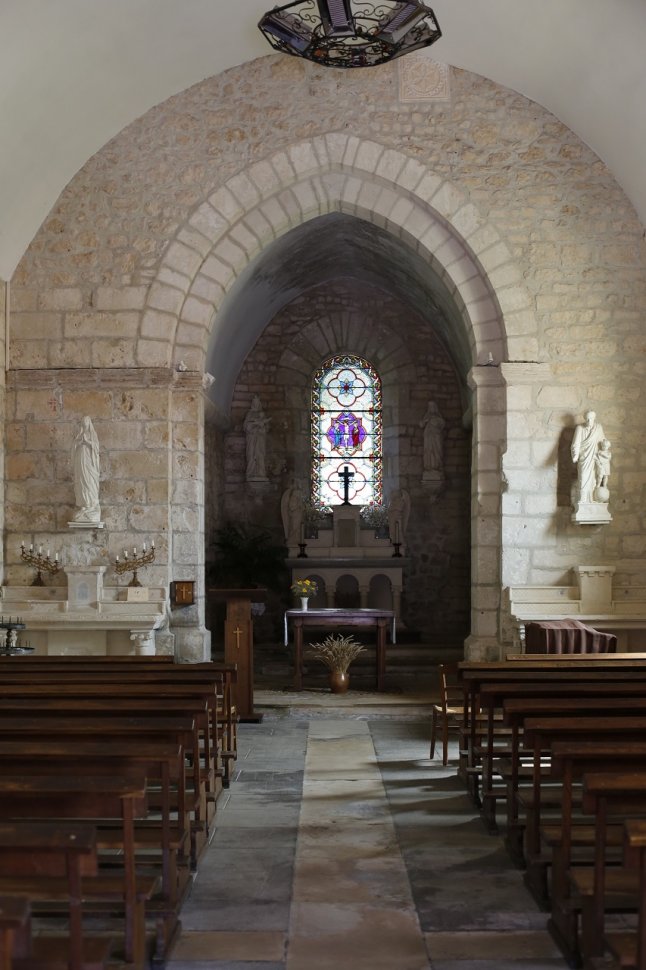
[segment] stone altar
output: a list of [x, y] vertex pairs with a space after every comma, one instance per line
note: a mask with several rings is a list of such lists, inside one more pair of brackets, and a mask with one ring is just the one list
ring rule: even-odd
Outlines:
[[67, 566], [68, 587], [0, 586], [3, 612], [20, 616], [26, 627], [24, 637], [39, 655], [95, 655], [118, 654], [150, 655], [173, 652], [173, 636], [167, 632], [167, 595], [164, 587], [149, 587], [147, 602], [128, 601], [126, 587], [107, 587], [102, 584], [106, 566]]

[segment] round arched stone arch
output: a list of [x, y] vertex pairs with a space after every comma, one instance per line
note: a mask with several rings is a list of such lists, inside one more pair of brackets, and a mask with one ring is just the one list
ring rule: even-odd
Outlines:
[[474, 657], [490, 655], [496, 651], [500, 614], [501, 514], [499, 500], [501, 490], [500, 459], [505, 437], [505, 413], [498, 368], [486, 366], [504, 361], [537, 359], [537, 327], [530, 296], [523, 284], [521, 271], [495, 227], [488, 223], [461, 188], [431, 172], [418, 161], [376, 143], [337, 133], [301, 143], [252, 166], [229, 180], [196, 209], [168, 247], [155, 281], [150, 287], [142, 321], [139, 362], [183, 366], [194, 372], [208, 369], [216, 377], [213, 393], [224, 395], [218, 404], [224, 410], [228, 391], [223, 374], [235, 375], [258, 335], [281, 305], [265, 301], [266, 313], [244, 330], [230, 309], [244, 290], [246, 276], [268, 248], [311, 220], [338, 212], [380, 227], [423, 261], [450, 299], [461, 342], [469, 350], [464, 365], [473, 395], [472, 550], [472, 625], [466, 654]]

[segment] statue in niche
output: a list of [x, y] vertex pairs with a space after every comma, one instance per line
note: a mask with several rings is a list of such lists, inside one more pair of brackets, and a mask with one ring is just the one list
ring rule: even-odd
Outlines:
[[267, 429], [272, 420], [265, 416], [259, 397], [254, 395], [251, 406], [244, 419], [243, 428], [246, 438], [246, 477], [248, 481], [267, 481], [266, 468], [266, 441]]
[[74, 481], [75, 498], [77, 510], [72, 518], [72, 522], [85, 523], [100, 523], [101, 515], [99, 500], [100, 454], [98, 438], [90, 417], [84, 416], [79, 430], [72, 445], [72, 462]]
[[444, 432], [446, 423], [440, 412], [436, 403], [430, 400], [425, 413], [419, 425], [423, 430], [423, 481], [443, 481], [443, 452]]
[[573, 520], [577, 522], [588, 523], [606, 522], [612, 520], [606, 507], [609, 496], [607, 484], [610, 472], [610, 464], [611, 456], [610, 443], [605, 437], [602, 426], [596, 419], [596, 411], [589, 410], [584, 413], [584, 423], [576, 426], [571, 447], [571, 457], [577, 468], [577, 502]]
[[410, 511], [410, 497], [408, 492], [403, 489], [397, 489], [391, 494], [388, 509], [388, 522], [390, 539], [392, 543], [403, 543], [407, 528]]
[[281, 513], [286, 543], [289, 547], [294, 547], [303, 541], [304, 509], [304, 495], [300, 484], [295, 479], [283, 494], [281, 501]]
[[577, 466], [578, 482], [578, 501], [582, 503], [590, 503], [595, 501], [595, 491], [597, 484], [597, 478], [596, 461], [600, 443], [604, 440], [604, 433], [601, 425], [596, 419], [596, 413], [590, 409], [584, 413], [584, 423], [576, 426], [571, 448], [572, 459]]

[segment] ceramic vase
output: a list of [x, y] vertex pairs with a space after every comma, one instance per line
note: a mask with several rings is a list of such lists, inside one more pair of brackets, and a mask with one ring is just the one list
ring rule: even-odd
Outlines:
[[343, 693], [347, 692], [349, 685], [349, 673], [335, 670], [331, 670], [329, 677], [330, 688], [333, 693]]
[[304, 596], [300, 596], [301, 602], [301, 610], [303, 611], [307, 611], [308, 609], [308, 597]]

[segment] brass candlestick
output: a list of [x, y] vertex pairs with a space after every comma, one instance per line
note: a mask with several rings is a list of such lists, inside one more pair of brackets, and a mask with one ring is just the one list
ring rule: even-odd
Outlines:
[[50, 557], [50, 552], [48, 549], [45, 557], [42, 554], [42, 545], [36, 553], [32, 544], [27, 551], [23, 541], [21, 544], [21, 559], [29, 565], [37, 569], [37, 574], [31, 585], [41, 587], [45, 585], [42, 573], [45, 571], [51, 574], [57, 573], [62, 565], [57, 552], [54, 559], [53, 562]]
[[138, 578], [137, 571], [145, 565], [152, 563], [155, 559], [155, 544], [153, 540], [150, 550], [144, 542], [142, 553], [138, 554], [135, 546], [131, 555], [125, 549], [123, 555], [123, 561], [117, 556], [115, 562], [115, 570], [119, 576], [128, 571], [133, 571], [133, 576], [128, 585], [130, 587], [141, 587], [142, 585]]

